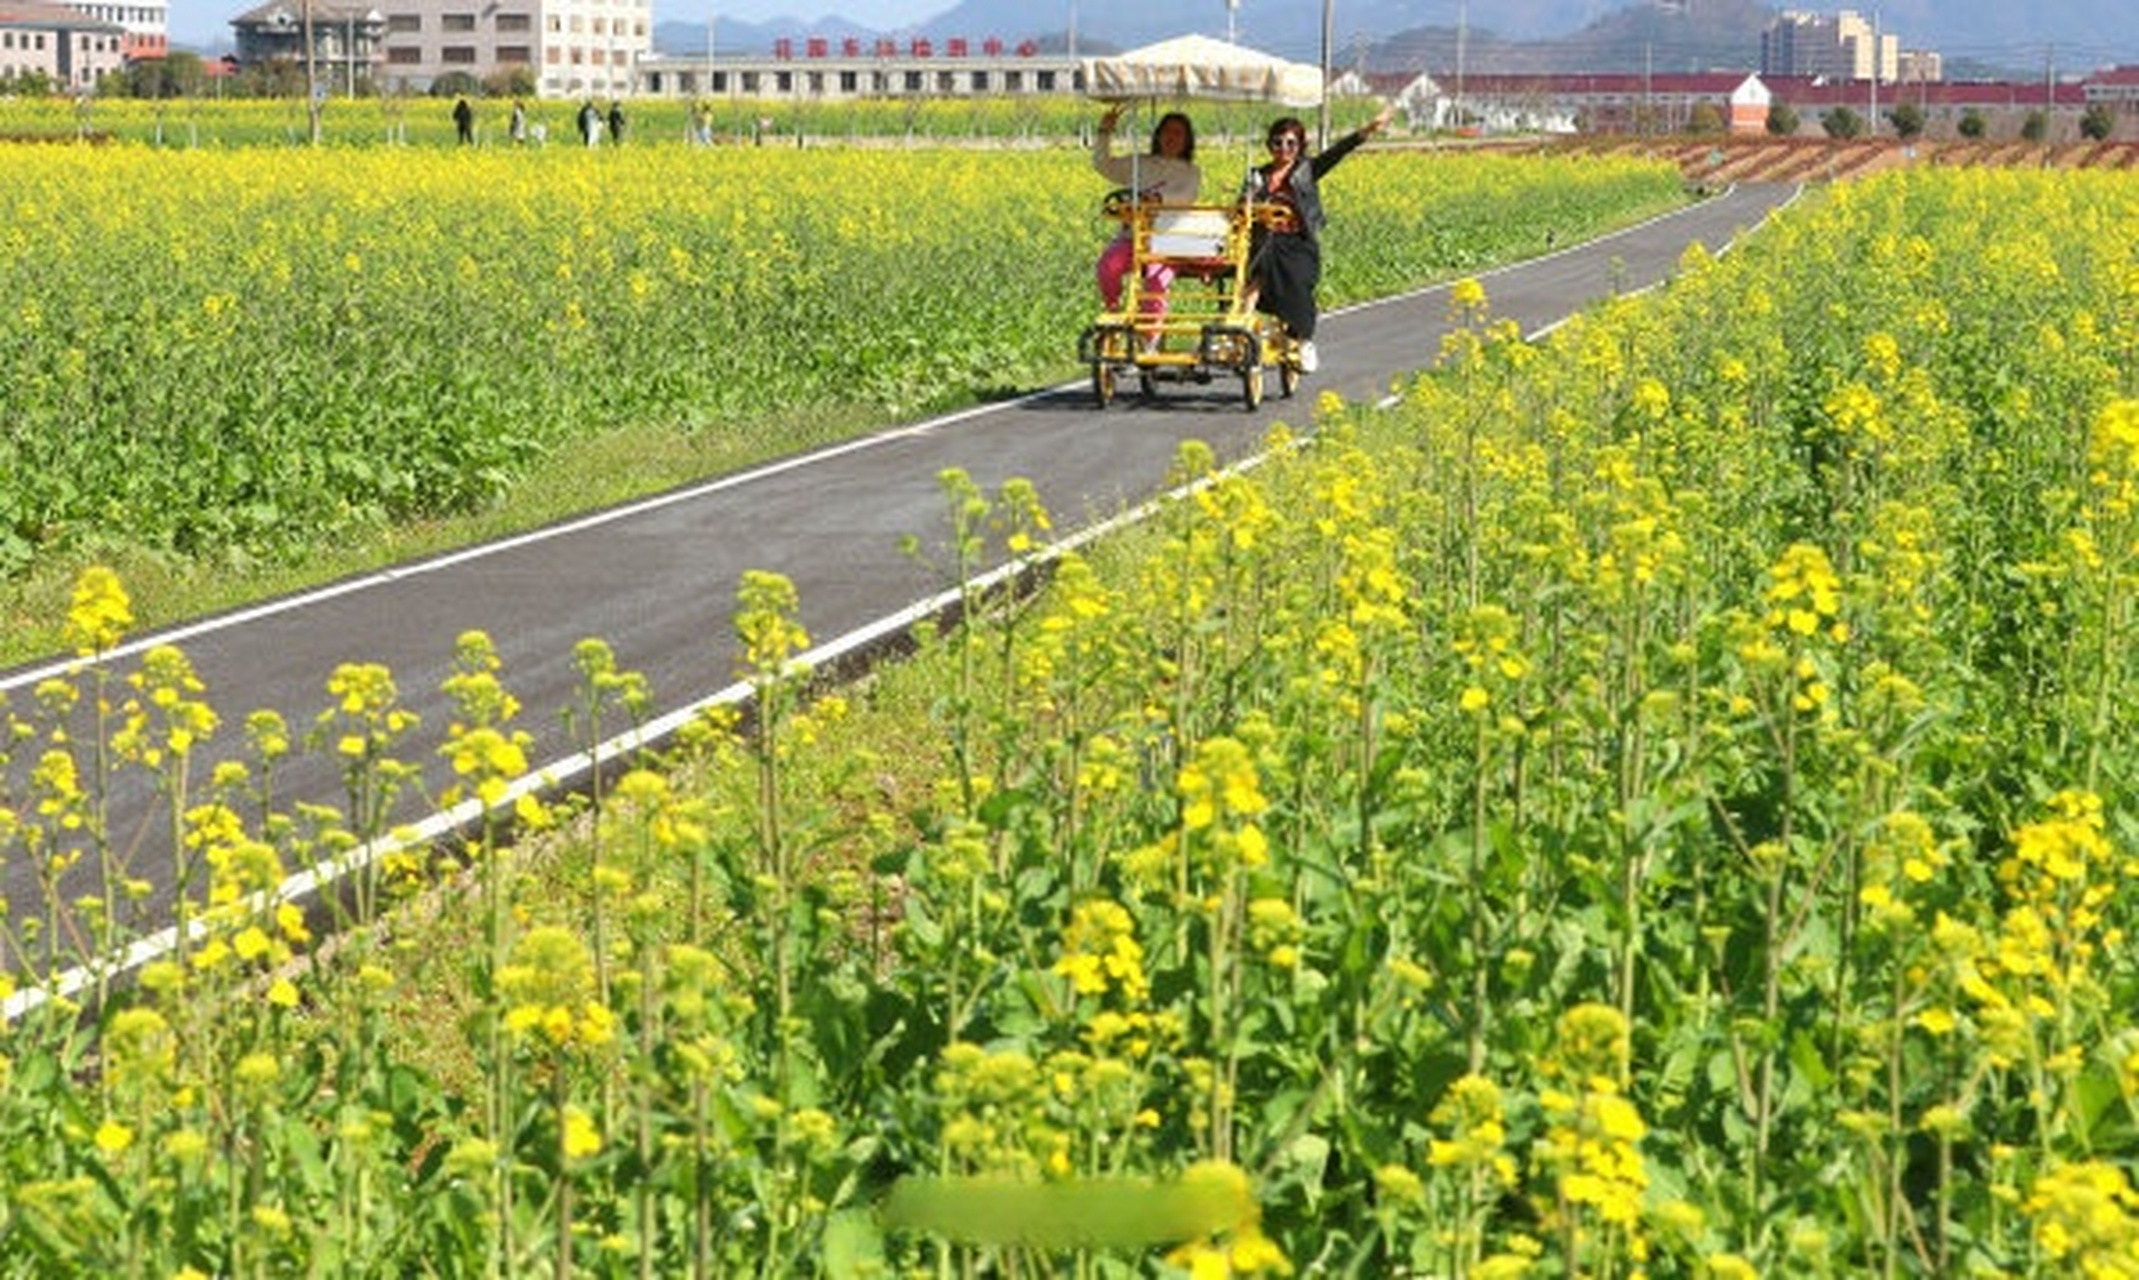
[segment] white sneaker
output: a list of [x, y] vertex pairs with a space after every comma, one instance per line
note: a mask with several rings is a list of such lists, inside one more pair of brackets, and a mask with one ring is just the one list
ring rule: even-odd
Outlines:
[[1318, 356], [1314, 342], [1310, 340], [1299, 342], [1296, 351], [1296, 362], [1300, 371], [1304, 373], [1313, 373], [1317, 371], [1319, 364]]

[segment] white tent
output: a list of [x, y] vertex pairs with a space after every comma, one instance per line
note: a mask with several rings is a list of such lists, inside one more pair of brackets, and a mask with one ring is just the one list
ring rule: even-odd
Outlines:
[[1086, 94], [1100, 101], [1122, 101], [1145, 98], [1184, 98], [1269, 103], [1300, 108], [1315, 106], [1322, 101], [1323, 85], [1319, 68], [1278, 58], [1220, 40], [1199, 35], [1187, 35], [1111, 56], [1080, 59]]

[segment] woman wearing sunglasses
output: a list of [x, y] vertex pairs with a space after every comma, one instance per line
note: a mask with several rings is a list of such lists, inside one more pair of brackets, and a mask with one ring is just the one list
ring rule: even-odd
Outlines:
[[1301, 372], [1313, 373], [1319, 365], [1313, 341], [1317, 313], [1315, 296], [1321, 271], [1319, 233], [1326, 221], [1318, 190], [1317, 181], [1391, 119], [1395, 106], [1386, 105], [1371, 121], [1312, 156], [1306, 155], [1306, 128], [1298, 118], [1286, 117], [1273, 123], [1266, 136], [1271, 158], [1249, 172], [1243, 198], [1271, 208], [1257, 223], [1250, 258], [1250, 303], [1255, 309], [1281, 320], [1297, 343], [1296, 358]]

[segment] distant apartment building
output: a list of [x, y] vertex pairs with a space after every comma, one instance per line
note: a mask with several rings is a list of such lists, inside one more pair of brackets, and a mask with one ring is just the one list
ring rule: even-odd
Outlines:
[[256, 66], [283, 61], [305, 69], [315, 76], [314, 92], [357, 94], [359, 87], [376, 85], [386, 20], [380, 10], [353, 3], [336, 4], [321, 0], [306, 5], [302, 0], [271, 0], [232, 19], [236, 57], [241, 66]]
[[2139, 66], [2120, 66], [2093, 73], [2084, 83], [2088, 104], [2101, 103], [2126, 113], [2139, 113]]
[[481, 79], [518, 67], [528, 70], [541, 97], [619, 97], [631, 92], [634, 65], [652, 50], [652, 0], [388, 0], [380, 5], [386, 16], [383, 75], [390, 87], [424, 90], [442, 76], [459, 71]]
[[66, 5], [38, 0], [0, 0], [0, 84], [37, 77], [70, 92], [90, 92], [103, 75], [120, 70], [125, 62], [126, 29], [116, 23], [92, 17]]
[[168, 53], [169, 0], [68, 0], [67, 7], [92, 18], [119, 25], [125, 33], [122, 43], [124, 57], [128, 60], [164, 58]]
[[525, 71], [541, 97], [621, 97], [632, 91], [634, 65], [651, 50], [651, 0], [347, 0], [339, 5], [328, 0], [271, 0], [233, 21], [241, 64], [304, 58], [304, 26], [309, 9], [312, 60], [327, 91], [365, 81], [384, 92], [426, 92], [443, 77], [462, 74], [481, 82], [517, 69]]
[[1881, 31], [1852, 9], [1832, 14], [1785, 11], [1762, 33], [1761, 70], [1762, 75], [1891, 82], [1900, 78], [1902, 55], [1898, 36]]
[[1904, 49], [1899, 59], [1897, 80], [1902, 83], [1916, 84], [1942, 82], [1945, 78], [1943, 71], [1943, 58], [1939, 52], [1928, 50], [1908, 50]]
[[771, 55], [704, 57], [653, 55], [640, 61], [638, 90], [651, 96], [732, 99], [852, 100], [857, 98], [1018, 97], [1072, 93], [1080, 87], [1080, 62], [1073, 56], [1042, 53], [1031, 40], [1011, 45], [997, 38], [932, 40], [918, 37], [911, 40], [809, 37], [803, 40], [776, 39]]

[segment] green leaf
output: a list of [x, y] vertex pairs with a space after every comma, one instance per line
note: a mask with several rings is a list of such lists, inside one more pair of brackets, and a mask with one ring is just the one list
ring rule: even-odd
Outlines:
[[844, 1210], [831, 1216], [825, 1227], [823, 1239], [823, 1261], [826, 1274], [833, 1280], [853, 1280], [882, 1273], [884, 1261], [882, 1232], [873, 1216], [860, 1210]]
[[2131, 1109], [2126, 1104], [2126, 1094], [2115, 1071], [2096, 1062], [2083, 1071], [2072, 1086], [2073, 1103], [2070, 1110], [2077, 1137], [2086, 1149], [2128, 1149], [2135, 1143]]
[[1320, 1197], [1320, 1191], [1324, 1184], [1332, 1147], [1327, 1139], [1317, 1133], [1301, 1133], [1286, 1148], [1283, 1162], [1291, 1176], [1298, 1181], [1306, 1193], [1308, 1206], [1312, 1209]]
[[905, 1178], [895, 1185], [884, 1209], [885, 1222], [897, 1227], [927, 1232], [959, 1244], [1056, 1250], [1083, 1248], [1139, 1249], [1197, 1239], [1253, 1218], [1256, 1209], [1243, 1178], [1193, 1177], [1169, 1184], [1134, 1178], [1065, 1182], [1032, 1182], [999, 1177]]

